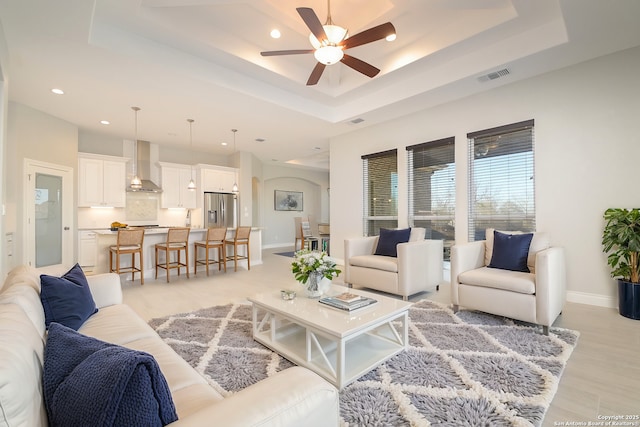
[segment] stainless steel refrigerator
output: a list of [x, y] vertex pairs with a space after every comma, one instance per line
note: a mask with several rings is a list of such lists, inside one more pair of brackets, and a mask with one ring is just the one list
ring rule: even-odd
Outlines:
[[232, 193], [222, 193], [204, 192], [204, 224], [206, 228], [213, 227], [220, 227], [235, 228], [237, 223], [237, 195]]

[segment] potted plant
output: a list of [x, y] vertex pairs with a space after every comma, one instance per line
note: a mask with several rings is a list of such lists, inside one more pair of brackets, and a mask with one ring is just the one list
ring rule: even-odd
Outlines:
[[608, 254], [607, 262], [611, 269], [611, 276], [618, 279], [619, 311], [622, 316], [634, 319], [640, 319], [640, 209], [630, 209], [617, 208], [606, 210], [604, 214], [605, 224], [602, 240], [603, 251]]
[[301, 250], [295, 253], [293, 261], [291, 265], [295, 279], [305, 286], [305, 290], [308, 297], [315, 298], [320, 297], [325, 290], [324, 288], [330, 286], [330, 280], [340, 274], [341, 270], [338, 269], [335, 260], [327, 255], [325, 251], [317, 251]]

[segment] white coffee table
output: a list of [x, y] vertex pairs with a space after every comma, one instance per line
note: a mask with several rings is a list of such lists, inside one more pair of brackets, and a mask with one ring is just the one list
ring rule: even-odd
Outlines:
[[335, 295], [347, 291], [377, 299], [378, 303], [350, 313], [325, 306], [316, 299], [310, 299], [301, 295], [292, 300], [283, 300], [277, 291], [258, 294], [247, 299], [253, 304], [252, 318], [254, 339], [298, 365], [303, 366], [317, 373], [340, 389], [346, 386], [385, 361], [406, 349], [408, 342], [408, 310], [412, 303], [359, 290], [333, 285], [327, 295]]

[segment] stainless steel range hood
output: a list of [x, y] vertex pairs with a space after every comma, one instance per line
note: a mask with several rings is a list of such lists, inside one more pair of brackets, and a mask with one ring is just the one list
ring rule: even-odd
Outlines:
[[150, 179], [151, 175], [151, 150], [149, 141], [138, 140], [136, 145], [137, 149], [136, 157], [137, 161], [136, 163], [137, 175], [141, 179], [142, 187], [138, 189], [134, 189], [127, 185], [127, 191], [132, 192], [136, 192], [159, 193], [164, 191]]

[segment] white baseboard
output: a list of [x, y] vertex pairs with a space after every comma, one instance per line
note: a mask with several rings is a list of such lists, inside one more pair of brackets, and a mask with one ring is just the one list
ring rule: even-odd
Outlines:
[[604, 307], [611, 308], [618, 308], [618, 302], [614, 297], [597, 294], [593, 294], [575, 291], [567, 291], [567, 301], [570, 302], [591, 305]]
[[280, 243], [264, 244], [262, 245], [262, 249], [266, 249], [281, 248], [293, 247], [294, 244], [292, 242], [290, 243]]

